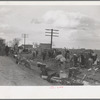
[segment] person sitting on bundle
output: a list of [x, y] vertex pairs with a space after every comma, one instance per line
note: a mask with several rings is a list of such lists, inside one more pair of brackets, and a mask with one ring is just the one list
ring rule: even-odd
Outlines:
[[57, 56], [55, 58], [58, 63], [59, 68], [63, 70], [65, 67], [66, 58], [62, 55], [61, 51], [59, 51]]

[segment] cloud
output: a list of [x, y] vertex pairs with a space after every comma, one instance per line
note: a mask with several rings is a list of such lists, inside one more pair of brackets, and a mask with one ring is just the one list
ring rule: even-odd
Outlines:
[[33, 18], [32, 23], [38, 24], [42, 24], [43, 23], [48, 24], [52, 26], [65, 29], [70, 29], [68, 30], [72, 29], [85, 30], [95, 29], [96, 28], [97, 30], [97, 27], [100, 27], [100, 23], [98, 24], [96, 23], [98, 22], [93, 19], [87, 16], [77, 12], [68, 12], [57, 10], [59, 11], [49, 11], [39, 18], [38, 19], [34, 19]]
[[31, 23], [40, 24], [41, 22], [41, 21], [37, 19], [33, 19], [32, 18]]
[[60, 27], [77, 27], [75, 26], [79, 25], [80, 19], [83, 18], [84, 15], [82, 15], [79, 13], [73, 13], [61, 11], [48, 11], [48, 12], [44, 14], [41, 18], [36, 19], [35, 18], [33, 22], [36, 23], [37, 22], [41, 23], [52, 24], [53, 26]]
[[[98, 32], [100, 32], [100, 22], [86, 15], [80, 14], [82, 13], [75, 12], [55, 11], [48, 11], [48, 12], [44, 14], [44, 15], [37, 19], [33, 21], [36, 24], [41, 24], [45, 23], [47, 25], [51, 25], [51, 27], [52, 27], [56, 28], [55, 27], [61, 30], [62, 29], [64, 30], [63, 35], [66, 36], [65, 40], [71, 41], [68, 39], [70, 39], [75, 42], [75, 41], [80, 42], [80, 41], [84, 41], [84, 42], [89, 40], [93, 41], [92, 40], [94, 41], [99, 38], [98, 35], [99, 35]], [[61, 35], [60, 37], [62, 37]]]
[[79, 24], [79, 20], [82, 16], [78, 13], [70, 13], [62, 11], [49, 11], [51, 12], [47, 12], [43, 17], [44, 22], [48, 24], [52, 24], [57, 27], [65, 27], [70, 28], [71, 27], [75, 27]]
[[[61, 46], [59, 42], [59, 44], [61, 47], [64, 43], [65, 46], [66, 42], [68, 47], [68, 45], [71, 46], [78, 46], [83, 47], [81, 46], [85, 47], [86, 45], [87, 49], [90, 45], [91, 43], [91, 47], [92, 49], [93, 45], [99, 41], [100, 43], [100, 38], [98, 33], [100, 32], [100, 21], [94, 19], [86, 15], [80, 14], [82, 13], [73, 12], [57, 11], [50, 11], [44, 14], [44, 15], [37, 19], [38, 20], [36, 21], [40, 23], [34, 23], [37, 24], [43, 24], [43, 23], [47, 25], [51, 25], [51, 27], [58, 28], [60, 30], [62, 30], [62, 32], [60, 32], [59, 37], [61, 44]], [[57, 41], [54, 42], [58, 43], [58, 39]], [[62, 40], [63, 38], [63, 42]]]

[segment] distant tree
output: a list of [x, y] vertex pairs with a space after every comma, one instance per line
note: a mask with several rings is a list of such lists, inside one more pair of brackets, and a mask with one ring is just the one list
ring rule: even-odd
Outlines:
[[39, 46], [39, 44], [38, 43], [34, 43], [33, 41], [33, 44], [34, 48], [38, 48]]
[[8, 41], [6, 44], [10, 47], [12, 47], [13, 42], [12, 41]]
[[20, 42], [21, 39], [19, 38], [14, 38], [12, 42], [12, 43], [13, 48], [16, 44], [18, 46]]
[[14, 38], [12, 42], [12, 46], [14, 50], [14, 53], [17, 54], [18, 52], [18, 47], [21, 39], [19, 38]]
[[20, 40], [22, 39], [18, 38], [14, 38], [13, 40], [8, 42], [9, 46], [12, 47], [19, 46]]

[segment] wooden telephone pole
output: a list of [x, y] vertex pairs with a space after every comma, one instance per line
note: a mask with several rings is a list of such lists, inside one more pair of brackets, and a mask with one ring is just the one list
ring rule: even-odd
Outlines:
[[28, 35], [26, 34], [22, 34], [22, 35], [24, 39], [24, 48], [25, 50], [26, 39]]
[[55, 33], [60, 30], [50, 29], [46, 29], [46, 31], [49, 31], [44, 33], [49, 33], [51, 35], [44, 35], [46, 36], [50, 36], [51, 38], [51, 50], [52, 48], [53, 37], [58, 37], [58, 35], [55, 35], [60, 33]]

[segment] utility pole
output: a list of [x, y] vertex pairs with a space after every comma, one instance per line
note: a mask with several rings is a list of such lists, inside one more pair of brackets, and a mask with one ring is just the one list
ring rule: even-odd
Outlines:
[[24, 39], [24, 48], [25, 50], [26, 39], [28, 35], [29, 34], [22, 34], [22, 35]]
[[53, 37], [58, 37], [58, 35], [55, 35], [60, 33], [55, 33], [60, 30], [50, 29], [46, 29], [46, 31], [49, 31], [44, 33], [49, 33], [51, 35], [44, 35], [46, 36], [50, 36], [51, 38], [51, 49], [52, 49]]

